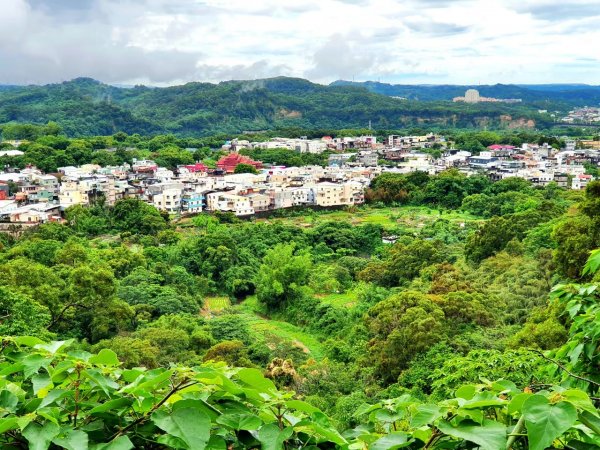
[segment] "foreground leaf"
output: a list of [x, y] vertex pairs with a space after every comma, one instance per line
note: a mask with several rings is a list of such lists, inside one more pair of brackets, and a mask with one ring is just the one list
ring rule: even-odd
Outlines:
[[210, 432], [211, 422], [207, 415], [196, 409], [188, 408], [174, 410], [170, 415], [158, 410], [152, 417], [152, 421], [160, 428], [170, 435], [181, 440], [191, 450], [204, 450], [210, 437]]
[[475, 443], [484, 450], [500, 450], [505, 448], [507, 439], [505, 426], [499, 423], [489, 420], [485, 420], [481, 426], [470, 421], [463, 421], [457, 427], [453, 426], [448, 422], [442, 421], [437, 425], [440, 431], [447, 435], [460, 439]]
[[547, 398], [542, 395], [536, 394], [527, 399], [523, 405], [523, 415], [525, 417], [530, 450], [543, 450], [551, 445], [554, 440], [560, 436], [572, 426], [577, 419], [577, 412], [575, 407], [570, 403], [566, 402], [562, 402], [552, 405]]

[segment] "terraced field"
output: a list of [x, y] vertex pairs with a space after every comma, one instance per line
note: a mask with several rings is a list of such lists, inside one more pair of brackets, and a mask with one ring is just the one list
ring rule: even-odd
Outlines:
[[208, 314], [217, 313], [222, 311], [232, 305], [228, 297], [206, 297], [204, 301], [203, 313]]
[[467, 222], [481, 219], [471, 215], [457, 211], [442, 211], [426, 207], [417, 207], [409, 206], [377, 208], [370, 206], [364, 206], [351, 210], [344, 210], [311, 212], [295, 217], [259, 219], [260, 221], [275, 222], [282, 222], [306, 228], [310, 228], [321, 222], [330, 221], [343, 221], [358, 225], [371, 223], [380, 225], [388, 229], [400, 226], [416, 230], [438, 219], [443, 218], [452, 222]]

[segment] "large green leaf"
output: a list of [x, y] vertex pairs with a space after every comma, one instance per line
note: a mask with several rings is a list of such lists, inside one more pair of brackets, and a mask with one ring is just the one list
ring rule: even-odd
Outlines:
[[207, 415], [211, 421], [215, 421], [221, 414], [221, 411], [217, 410], [216, 408], [205, 401], [201, 399], [196, 400], [192, 399], [186, 399], [175, 402], [172, 406], [172, 410], [188, 408], [193, 408], [197, 409]]
[[197, 409], [191, 408], [175, 409], [170, 415], [164, 412], [159, 410], [152, 415], [152, 421], [160, 428], [170, 435], [179, 439], [185, 444], [189, 450], [204, 450], [210, 437], [210, 432], [211, 422], [207, 415]]
[[43, 408], [51, 405], [57, 401], [61, 399], [66, 397], [73, 396], [73, 393], [74, 392], [60, 389], [54, 389], [49, 391], [47, 395], [43, 398], [38, 408]]
[[104, 444], [98, 444], [91, 447], [91, 450], [130, 450], [134, 448], [133, 444], [127, 436], [121, 436], [108, 443]]
[[51, 422], [47, 422], [42, 426], [36, 423], [32, 423], [27, 426], [22, 433], [29, 443], [29, 449], [36, 450], [47, 450], [49, 447], [53, 439], [59, 434], [60, 430], [59, 426]]
[[573, 426], [577, 419], [577, 412], [575, 406], [567, 402], [560, 402], [556, 404], [550, 404], [549, 400], [543, 395], [537, 394], [527, 399], [523, 405], [523, 414], [525, 418], [530, 450], [543, 450], [550, 446], [554, 440]]
[[216, 422], [223, 425], [227, 426], [235, 430], [255, 430], [259, 428], [263, 424], [260, 418], [253, 414], [225, 414], [217, 418]]
[[18, 428], [18, 419], [15, 417], [8, 417], [10, 418], [6, 418], [0, 419], [0, 434], [13, 430], [17, 428]]
[[461, 405], [463, 409], [477, 409], [489, 407], [494, 406], [501, 406], [508, 402], [497, 397], [489, 391], [485, 391], [476, 394], [470, 399]]
[[580, 412], [578, 416], [580, 422], [585, 425], [596, 433], [600, 440], [600, 417], [598, 417], [597, 412], [593, 414], [588, 411], [584, 410], [585, 411]]
[[329, 421], [329, 419], [323, 413], [317, 412], [312, 415], [309, 419], [305, 419], [297, 423], [295, 426], [296, 431], [304, 432], [316, 438], [320, 441], [329, 441], [341, 445], [348, 444], [345, 439]]
[[286, 407], [294, 409], [298, 411], [304, 412], [308, 414], [311, 414], [317, 412], [321, 412], [319, 409], [308, 403], [300, 400], [290, 400], [286, 402], [285, 403]]
[[36, 337], [28, 336], [20, 336], [14, 338], [15, 343], [19, 344], [17, 345], [22, 345], [30, 347], [34, 347], [36, 345], [45, 343], [42, 340]]
[[596, 249], [598, 250], [593, 250], [584, 267], [583, 271], [583, 275], [591, 274], [592, 273], [596, 273], [600, 267], [600, 249]]
[[33, 390], [34, 394], [38, 395], [43, 398], [47, 393], [53, 386], [51, 379], [49, 375], [45, 373], [40, 373], [33, 376], [32, 379]]
[[514, 396], [513, 397], [508, 406], [508, 410], [509, 414], [514, 414], [522, 412], [522, 407], [524, 403], [532, 394], [528, 393], [521, 393]]
[[108, 396], [114, 391], [119, 388], [119, 385], [111, 379], [103, 375], [99, 370], [95, 369], [88, 369], [83, 372], [86, 376], [90, 378], [94, 384], [101, 388], [104, 393]]
[[253, 388], [263, 392], [269, 393], [277, 390], [272, 381], [264, 377], [263, 373], [259, 370], [250, 368], [244, 368], [237, 373], [237, 377], [246, 384]]
[[109, 349], [103, 349], [96, 355], [92, 356], [89, 360], [90, 363], [95, 364], [107, 366], [118, 366], [120, 363], [116, 354], [116, 353]]
[[174, 372], [173, 370], [168, 370], [158, 369], [153, 371], [145, 373], [141, 379], [139, 384], [134, 383], [134, 384], [130, 389], [129, 387], [124, 391], [134, 393], [149, 391], [166, 382], [170, 379]]
[[291, 427], [287, 427], [282, 430], [275, 424], [271, 423], [263, 426], [258, 433], [258, 439], [262, 445], [262, 450], [281, 450], [283, 447], [284, 441], [292, 437], [293, 431]]
[[416, 406], [416, 411], [413, 415], [411, 421], [411, 427], [416, 428], [429, 424], [436, 420], [442, 416], [442, 408], [436, 405], [432, 404], [425, 404]]
[[70, 429], [64, 429], [60, 431], [59, 435], [52, 439], [52, 444], [53, 443], [68, 450], [88, 450], [88, 436], [84, 431], [68, 428]]
[[8, 390], [3, 390], [0, 394], [0, 408], [8, 412], [15, 413], [18, 402], [18, 397], [14, 394]]
[[506, 427], [498, 422], [489, 420], [485, 420], [481, 426], [473, 422], [466, 420], [455, 426], [446, 421], [440, 421], [437, 426], [441, 432], [449, 436], [475, 443], [483, 450], [502, 450], [506, 447], [507, 436]]
[[392, 450], [401, 448], [409, 446], [413, 441], [408, 439], [409, 435], [403, 432], [394, 432], [382, 437], [376, 441], [369, 445], [369, 450]]
[[73, 340], [59, 341], [53, 341], [49, 343], [39, 344], [35, 345], [35, 349], [41, 349], [45, 350], [53, 355], [57, 353], [60, 349], [65, 348], [72, 344]]
[[51, 359], [38, 354], [32, 354], [25, 357], [21, 362], [24, 367], [24, 374], [25, 378], [29, 378], [38, 372], [41, 367], [45, 367], [49, 365], [51, 361]]

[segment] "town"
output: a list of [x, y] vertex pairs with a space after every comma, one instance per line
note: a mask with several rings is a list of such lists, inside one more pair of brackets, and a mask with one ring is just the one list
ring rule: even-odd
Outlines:
[[[4, 223], [30, 226], [50, 221], [61, 221], [66, 209], [75, 205], [87, 206], [101, 199], [110, 206], [121, 198], [138, 198], [169, 214], [177, 216], [209, 212], [227, 212], [244, 218], [280, 209], [305, 206], [320, 208], [344, 207], [364, 203], [365, 191], [373, 178], [384, 172], [405, 173], [421, 171], [432, 175], [453, 168], [469, 175], [485, 173], [493, 182], [510, 177], [521, 177], [540, 187], [553, 182], [562, 188], [582, 190], [594, 177], [586, 172], [588, 167], [598, 167], [600, 160], [600, 142], [567, 140], [565, 148], [556, 149], [547, 144], [524, 144], [519, 147], [495, 143], [477, 154], [460, 149], [442, 136], [431, 133], [419, 136], [390, 135], [383, 143], [373, 136], [308, 139], [275, 138], [262, 142], [234, 139], [226, 142], [220, 150], [227, 152], [212, 169], [201, 162], [179, 166], [174, 170], [162, 167], [152, 160], [134, 160], [132, 164], [104, 167], [94, 164], [60, 167], [57, 173], [44, 173], [32, 165], [19, 171], [7, 167], [0, 175], [0, 220]], [[240, 153], [248, 149], [284, 149], [291, 152], [306, 153], [330, 152], [327, 166], [288, 167], [256, 161]], [[20, 156], [19, 141], [9, 141], [14, 148], [0, 151], [0, 156]]]

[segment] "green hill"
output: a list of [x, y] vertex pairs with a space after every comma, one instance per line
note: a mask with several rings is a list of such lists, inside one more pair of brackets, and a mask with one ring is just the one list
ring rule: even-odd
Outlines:
[[550, 125], [549, 119], [539, 115], [533, 107], [510, 105], [469, 105], [438, 101], [432, 102], [403, 101], [370, 91], [363, 86], [323, 86], [302, 79], [280, 77], [270, 79], [224, 82], [217, 84], [195, 82], [179, 86], [156, 88], [141, 86], [126, 88], [110, 86], [88, 78], [81, 78], [59, 84], [18, 87], [0, 91], [0, 123], [15, 122], [45, 123], [49, 121], [58, 122], [69, 135], [105, 135], [120, 131], [143, 134], [172, 133], [183, 136], [191, 136], [273, 129], [279, 127], [330, 128], [334, 129], [366, 127], [370, 120], [375, 129], [394, 129], [417, 126], [423, 127], [502, 128], [525, 126], [545, 127]]
[[600, 104], [600, 86], [594, 86], [582, 84], [560, 84], [526, 85], [497, 84], [493, 85], [408, 85], [383, 83], [371, 81], [361, 82], [354, 82], [342, 80], [332, 82], [331, 86], [344, 86], [363, 87], [371, 92], [394, 97], [402, 97], [413, 100], [428, 101], [450, 101], [455, 97], [464, 95], [466, 89], [477, 89], [482, 96], [504, 99], [509, 98], [520, 98], [525, 103], [533, 106], [551, 109], [562, 109], [567, 107]]

